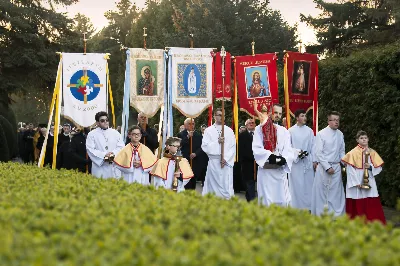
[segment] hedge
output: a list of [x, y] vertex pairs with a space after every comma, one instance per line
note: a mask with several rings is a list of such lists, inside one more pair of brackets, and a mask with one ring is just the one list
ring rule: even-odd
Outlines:
[[3, 127], [0, 122], [0, 162], [7, 162], [11, 159], [8, 145], [6, 135], [6, 133]]
[[0, 123], [2, 126], [6, 138], [10, 156], [12, 158], [16, 157], [18, 153], [17, 139], [17, 135], [16, 131], [14, 131], [13, 127], [11, 124], [4, 116], [0, 115]]
[[320, 130], [327, 125], [326, 113], [331, 110], [339, 111], [342, 115], [340, 128], [344, 134], [346, 145], [346, 153], [357, 145], [355, 138], [357, 131], [363, 130], [368, 133], [371, 147], [378, 151], [385, 162], [382, 173], [377, 178], [379, 192], [384, 204], [390, 206], [395, 206], [397, 200], [400, 196], [400, 178], [399, 173], [400, 161], [400, 42], [393, 44], [357, 52], [346, 58], [332, 58], [321, 61], [319, 76], [319, 112]]
[[202, 197], [193, 191], [175, 194], [171, 191], [138, 185], [115, 179], [102, 180], [81, 173], [64, 170], [60, 171], [13, 163], [1, 163], [0, 168], [0, 234], [2, 238], [0, 248], [0, 265], [400, 265], [400, 231], [389, 226], [385, 227], [379, 223], [365, 224], [360, 220], [350, 221], [344, 216], [333, 222], [331, 217], [314, 217], [307, 212], [273, 206], [267, 208], [235, 198], [229, 201], [210, 196]]

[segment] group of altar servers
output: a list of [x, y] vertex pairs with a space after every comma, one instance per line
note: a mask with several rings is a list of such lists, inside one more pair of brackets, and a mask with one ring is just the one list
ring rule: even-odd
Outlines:
[[[242, 173], [248, 176], [246, 197], [249, 201], [255, 198], [255, 183], [257, 188], [258, 203], [269, 207], [271, 204], [307, 210], [313, 214], [319, 216], [325, 213], [331, 213], [336, 217], [347, 213], [350, 217], [363, 216], [368, 220], [377, 220], [386, 223], [378, 193], [375, 178], [382, 169], [383, 161], [375, 151], [368, 147], [368, 137], [366, 132], [360, 131], [355, 138], [359, 145], [346, 154], [343, 133], [339, 130], [340, 114], [334, 111], [328, 114], [328, 126], [320, 131], [314, 136], [313, 130], [306, 125], [306, 111], [300, 110], [295, 112], [296, 124], [288, 129], [278, 124], [282, 115], [282, 105], [273, 105], [273, 113], [269, 114], [266, 107], [259, 111], [255, 102], [255, 110], [261, 123], [255, 127], [255, 121], [250, 119], [246, 123], [246, 131], [240, 134], [247, 135], [252, 145], [240, 146], [241, 136], [239, 136], [239, 161], [242, 161]], [[89, 133], [86, 144], [88, 154], [92, 161], [92, 174], [100, 178], [123, 177], [126, 181], [168, 189], [175, 188], [178, 192], [183, 191], [194, 176], [191, 166], [192, 160], [204, 153], [208, 159], [202, 195], [210, 193], [227, 200], [234, 196], [233, 181], [233, 170], [236, 154], [236, 139], [233, 130], [222, 123], [222, 110], [218, 108], [213, 110], [215, 123], [204, 130], [200, 148], [194, 149], [186, 159], [176, 155], [182, 144], [193, 138], [193, 131], [188, 130], [181, 138], [172, 137], [166, 140], [164, 154], [159, 160], [152, 149], [148, 149], [142, 135], [147, 134], [140, 125], [131, 127], [127, 132], [131, 142], [125, 145], [120, 134], [115, 130], [108, 127], [108, 115], [104, 111], [96, 114], [97, 128]], [[362, 188], [364, 170], [368, 171], [369, 189]], [[347, 168], [347, 181], [344, 189], [342, 178], [342, 166]], [[185, 124], [194, 120], [186, 119]], [[240, 154], [247, 154], [244, 159]], [[369, 156], [367, 164], [365, 156]]]

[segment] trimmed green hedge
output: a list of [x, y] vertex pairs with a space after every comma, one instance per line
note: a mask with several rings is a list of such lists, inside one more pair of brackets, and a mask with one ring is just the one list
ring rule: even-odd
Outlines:
[[370, 139], [370, 146], [379, 153], [385, 162], [382, 173], [377, 178], [379, 192], [384, 204], [390, 206], [395, 206], [397, 200], [400, 196], [400, 177], [399, 173], [400, 165], [400, 42], [394, 44], [361, 51], [344, 58], [332, 58], [321, 61], [319, 77], [319, 111], [320, 130], [327, 125], [326, 113], [331, 110], [339, 111], [342, 115], [340, 128], [344, 134], [346, 145], [346, 153], [357, 145], [355, 138], [357, 131], [362, 130], [366, 131]]
[[276, 207], [267, 208], [235, 198], [229, 201], [210, 196], [202, 197], [192, 191], [179, 194], [161, 189], [157, 191], [152, 187], [130, 184], [117, 180], [100, 180], [88, 175], [66, 170], [59, 171], [12, 163], [2, 163], [0, 167], [0, 265], [400, 265], [400, 231], [377, 223], [366, 225], [360, 221], [353, 222], [343, 217], [334, 222], [328, 217], [313, 217], [306, 212]]

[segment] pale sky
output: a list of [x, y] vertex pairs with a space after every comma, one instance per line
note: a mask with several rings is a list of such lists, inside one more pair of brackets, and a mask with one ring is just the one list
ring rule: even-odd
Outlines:
[[[301, 13], [308, 15], [317, 16], [319, 12], [312, 0], [270, 0], [270, 8], [280, 11], [284, 19], [291, 25], [298, 23], [298, 31], [300, 38], [304, 44], [310, 44], [316, 42], [315, 34], [312, 28], [307, 27], [306, 23], [300, 23], [299, 18]], [[107, 20], [104, 16], [104, 13], [109, 10], [115, 10], [116, 8], [115, 0], [80, 0], [79, 3], [67, 8], [60, 9], [60, 11], [67, 12], [72, 17], [79, 12], [84, 14], [90, 18], [96, 29], [100, 29], [107, 25]], [[142, 9], [145, 5], [145, 0], [131, 0], [134, 2]], [[330, 2], [335, 2], [335, 0], [327, 0]]]

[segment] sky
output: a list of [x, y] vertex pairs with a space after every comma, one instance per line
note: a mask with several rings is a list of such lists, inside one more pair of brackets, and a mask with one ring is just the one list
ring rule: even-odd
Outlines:
[[[286, 21], [292, 26], [298, 23], [298, 30], [299, 38], [304, 45], [316, 43], [316, 38], [313, 29], [308, 27], [305, 23], [301, 23], [299, 19], [301, 13], [305, 15], [310, 15], [315, 16], [319, 14], [319, 12], [312, 0], [270, 0], [270, 7], [275, 10], [279, 10]], [[107, 20], [104, 16], [104, 13], [109, 10], [115, 10], [116, 8], [115, 0], [80, 0], [79, 3], [67, 8], [58, 9], [67, 13], [71, 17], [78, 13], [82, 13], [89, 17], [96, 28], [99, 29], [107, 25]], [[137, 4], [139, 8], [143, 8], [145, 5], [145, 0], [132, 0]], [[328, 2], [333, 2], [336, 0], [328, 0]]]

